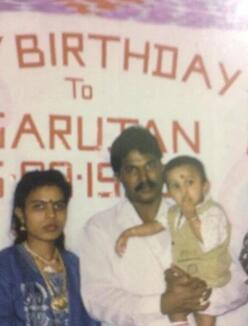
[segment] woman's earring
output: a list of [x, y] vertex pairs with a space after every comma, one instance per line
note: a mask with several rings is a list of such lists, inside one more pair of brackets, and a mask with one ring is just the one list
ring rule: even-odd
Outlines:
[[25, 224], [23, 222], [20, 227], [20, 231], [25, 232], [26, 230]]

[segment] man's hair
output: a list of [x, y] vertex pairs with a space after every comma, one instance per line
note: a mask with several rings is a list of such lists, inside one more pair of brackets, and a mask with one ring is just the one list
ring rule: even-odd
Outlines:
[[[66, 181], [65, 177], [63, 175], [60, 171], [56, 170], [46, 170], [42, 171], [36, 170], [25, 173], [17, 184], [14, 194], [13, 204], [12, 219], [12, 229], [14, 230], [16, 238], [14, 243], [20, 243], [26, 240], [27, 234], [21, 230], [21, 223], [15, 213], [15, 209], [18, 208], [24, 209], [26, 200], [30, 193], [38, 188], [45, 186], [56, 186], [62, 191], [66, 205], [68, 204], [72, 192], [70, 183]], [[64, 235], [62, 234], [56, 241], [58, 247], [63, 248], [64, 246]]]
[[148, 153], [153, 155], [159, 159], [161, 159], [162, 155], [157, 139], [149, 132], [149, 130], [141, 126], [133, 126], [126, 129], [116, 138], [112, 144], [110, 151], [111, 157], [111, 165], [113, 170], [115, 174], [119, 174], [122, 164], [122, 162], [131, 151], [136, 150], [144, 154], [148, 154]]
[[207, 182], [207, 178], [204, 165], [203, 164], [201, 161], [191, 156], [187, 156], [185, 155], [183, 156], [179, 156], [175, 158], [170, 160], [165, 166], [164, 171], [164, 176], [166, 184], [167, 182], [167, 176], [170, 171], [177, 167], [179, 167], [185, 165], [189, 165], [195, 168], [198, 172], [203, 182]]

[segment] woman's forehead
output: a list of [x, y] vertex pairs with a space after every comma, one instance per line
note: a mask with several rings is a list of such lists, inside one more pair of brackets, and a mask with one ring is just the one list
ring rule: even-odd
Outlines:
[[57, 200], [64, 199], [64, 195], [62, 191], [58, 186], [54, 185], [46, 185], [35, 188], [31, 191], [26, 198], [26, 202], [32, 200], [42, 200], [46, 201], [53, 200]]

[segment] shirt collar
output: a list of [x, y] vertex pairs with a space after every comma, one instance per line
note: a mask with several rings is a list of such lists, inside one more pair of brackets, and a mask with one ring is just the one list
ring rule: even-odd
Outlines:
[[[121, 207], [120, 216], [120, 217], [123, 222], [124, 223], [129, 226], [142, 224], [142, 221], [131, 202], [127, 199], [125, 199], [122, 203]], [[167, 199], [163, 198], [162, 197], [161, 202], [158, 211], [155, 218], [156, 220], [160, 218], [160, 216], [167, 216], [168, 208], [171, 205]], [[123, 221], [125, 220], [126, 222]]]

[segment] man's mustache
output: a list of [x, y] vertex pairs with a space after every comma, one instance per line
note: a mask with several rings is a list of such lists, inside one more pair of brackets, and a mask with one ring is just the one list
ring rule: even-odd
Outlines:
[[149, 180], [145, 182], [141, 182], [135, 187], [135, 191], [139, 191], [144, 189], [148, 187], [151, 188], [152, 188], [156, 187], [157, 183], [154, 181]]

